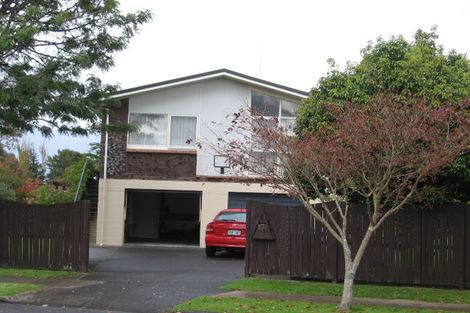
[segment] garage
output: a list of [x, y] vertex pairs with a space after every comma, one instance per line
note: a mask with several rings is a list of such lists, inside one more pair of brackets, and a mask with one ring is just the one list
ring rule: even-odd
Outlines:
[[146, 242], [187, 244], [199, 244], [200, 211], [201, 205], [201, 192], [178, 191], [140, 190], [126, 190], [126, 199], [125, 242], [141, 243]]
[[282, 194], [277, 194], [255, 193], [229, 193], [228, 202], [228, 208], [246, 208], [249, 200], [252, 200], [261, 202], [281, 204], [286, 205], [302, 205], [299, 201], [291, 198], [286, 195]]

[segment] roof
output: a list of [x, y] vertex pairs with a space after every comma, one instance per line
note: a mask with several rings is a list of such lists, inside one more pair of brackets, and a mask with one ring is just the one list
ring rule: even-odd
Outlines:
[[171, 87], [214, 78], [226, 78], [251, 84], [260, 87], [303, 98], [307, 97], [309, 93], [304, 91], [285, 86], [264, 80], [226, 69], [220, 69], [216, 70], [197, 74], [164, 81], [121, 90], [112, 95], [113, 98], [120, 98], [140, 93]]

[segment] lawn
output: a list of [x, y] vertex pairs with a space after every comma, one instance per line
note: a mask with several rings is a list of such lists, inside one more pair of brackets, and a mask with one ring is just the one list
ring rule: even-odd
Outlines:
[[[354, 288], [354, 297], [371, 298], [412, 300], [445, 303], [470, 303], [470, 290], [441, 289], [429, 288], [406, 287], [367, 285], [361, 285], [357, 284]], [[223, 290], [238, 290], [292, 294], [342, 296], [342, 284], [315, 282], [305, 282], [282, 280], [256, 279], [248, 278], [232, 282], [222, 287]]]
[[[198, 297], [183, 304], [177, 305], [174, 309], [175, 312], [184, 311], [202, 311], [213, 312], [236, 313], [252, 313], [256, 312], [271, 313], [336, 313], [337, 309], [335, 304], [330, 304], [302, 302], [297, 302], [270, 300], [244, 299], [226, 298]], [[437, 311], [431, 310], [405, 309], [378, 307], [354, 306], [352, 312], [371, 313], [387, 313], [391, 312], [408, 313], [434, 313]], [[439, 313], [444, 313], [444, 311], [439, 311]]]
[[9, 268], [0, 268], [0, 277], [4, 277], [8, 276], [11, 277], [34, 278], [42, 278], [46, 279], [48, 278], [65, 277], [70, 276], [77, 275], [77, 272], [69, 271], [43, 270], [31, 269]]
[[27, 292], [36, 291], [43, 288], [43, 286], [35, 284], [23, 283], [6, 283], [0, 282], [0, 296], [4, 297], [5, 296], [11, 296]]

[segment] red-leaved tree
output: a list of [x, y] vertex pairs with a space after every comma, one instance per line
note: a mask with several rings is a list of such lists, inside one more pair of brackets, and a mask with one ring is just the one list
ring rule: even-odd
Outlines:
[[[468, 105], [464, 104], [458, 107], [444, 106], [435, 109], [422, 102], [402, 103], [385, 94], [367, 105], [346, 104], [342, 106], [330, 105], [322, 106], [332, 116], [332, 122], [319, 131], [305, 134], [302, 138], [287, 135], [276, 119], [263, 118], [261, 113], [247, 110], [234, 114], [230, 127], [219, 136], [219, 141], [215, 149], [228, 157], [232, 168], [237, 169], [241, 176], [251, 172], [264, 179], [267, 184], [300, 200], [304, 206], [330, 233], [342, 245], [345, 265], [344, 289], [339, 309], [347, 312], [351, 308], [355, 275], [371, 237], [387, 218], [399, 211], [423, 190], [430, 178], [452, 163], [458, 156], [469, 151], [470, 143], [470, 114]], [[368, 226], [356, 251], [352, 251], [348, 230], [348, 216], [355, 213], [350, 206], [352, 199], [359, 199], [368, 206]], [[320, 200], [323, 205], [315, 206], [313, 200]], [[334, 201], [335, 206], [328, 206], [324, 203]]]

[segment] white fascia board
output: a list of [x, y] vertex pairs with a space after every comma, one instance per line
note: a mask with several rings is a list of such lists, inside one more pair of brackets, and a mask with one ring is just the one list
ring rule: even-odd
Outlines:
[[227, 73], [223, 73], [224, 76], [231, 78], [235, 80], [246, 82], [252, 85], [255, 85], [259, 87], [265, 88], [270, 90], [274, 90], [282, 93], [292, 95], [301, 98], [307, 98], [307, 96], [302, 94], [301, 94], [281, 88], [272, 86], [268, 84], [265, 84], [245, 78], [241, 77], [231, 74]]
[[281, 88], [275, 87], [268, 84], [265, 84], [245, 78], [235, 75], [228, 73], [217, 73], [201, 77], [170, 83], [158, 86], [148, 87], [150, 88], [141, 89], [119, 94], [111, 96], [111, 98], [124, 98], [132, 95], [139, 94], [166, 88], [179, 86], [195, 82], [216, 78], [221, 77], [226, 77], [231, 79], [248, 83], [253, 85], [271, 90], [274, 90], [282, 93], [287, 94], [301, 98], [305, 99], [308, 96], [301, 94]]

